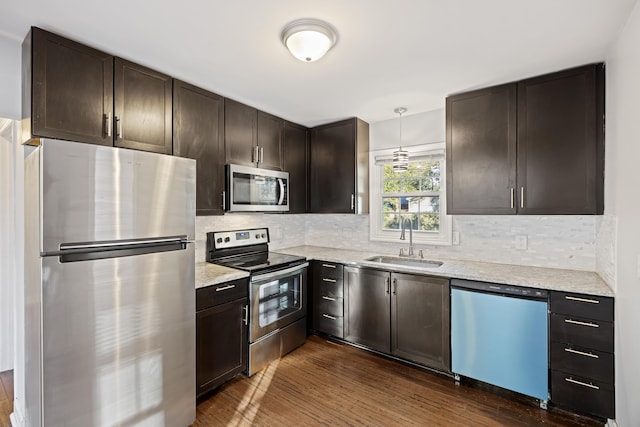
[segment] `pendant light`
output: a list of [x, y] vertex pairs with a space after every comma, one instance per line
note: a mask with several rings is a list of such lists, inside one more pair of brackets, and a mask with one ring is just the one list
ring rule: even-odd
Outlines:
[[313, 62], [323, 57], [335, 44], [337, 40], [337, 34], [333, 27], [326, 22], [316, 19], [300, 19], [289, 23], [283, 29], [281, 35], [282, 41], [294, 57], [304, 62]]
[[393, 152], [392, 160], [393, 168], [393, 172], [406, 172], [408, 169], [409, 157], [409, 153], [405, 150], [402, 149], [402, 114], [406, 112], [407, 108], [403, 107], [399, 107], [393, 110], [395, 113], [399, 114], [400, 118], [399, 122], [400, 122], [399, 126], [400, 130], [399, 135], [399, 149]]

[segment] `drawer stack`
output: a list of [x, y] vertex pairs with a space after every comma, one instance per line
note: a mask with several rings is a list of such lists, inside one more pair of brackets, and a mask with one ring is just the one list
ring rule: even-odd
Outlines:
[[341, 338], [344, 338], [343, 324], [344, 313], [343, 294], [344, 296], [343, 275], [343, 265], [324, 261], [315, 261], [313, 283], [313, 326], [316, 331]]
[[606, 418], [613, 419], [615, 414], [614, 389], [614, 298], [559, 292], [552, 292], [550, 298], [550, 342], [551, 402], [558, 406]]

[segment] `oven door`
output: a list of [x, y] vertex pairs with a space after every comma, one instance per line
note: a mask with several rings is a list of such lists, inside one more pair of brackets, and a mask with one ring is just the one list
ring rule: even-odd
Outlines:
[[307, 287], [306, 283], [308, 262], [282, 270], [252, 276], [250, 290], [251, 317], [250, 328], [250, 342], [254, 342], [274, 331], [306, 316], [306, 307], [304, 302]]

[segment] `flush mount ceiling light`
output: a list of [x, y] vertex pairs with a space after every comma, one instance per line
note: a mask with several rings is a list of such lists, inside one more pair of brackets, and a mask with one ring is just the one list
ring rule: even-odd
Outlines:
[[399, 135], [399, 149], [393, 152], [392, 158], [393, 170], [395, 172], [406, 172], [408, 169], [409, 157], [409, 153], [405, 150], [402, 149], [402, 114], [406, 112], [407, 108], [403, 107], [399, 107], [393, 110], [395, 113], [399, 114], [400, 118], [400, 122], [399, 126], [400, 130]]
[[335, 44], [337, 40], [337, 33], [331, 25], [323, 21], [316, 19], [299, 19], [288, 24], [283, 28], [281, 36], [283, 43], [293, 55], [298, 59], [305, 62], [313, 62], [323, 57]]

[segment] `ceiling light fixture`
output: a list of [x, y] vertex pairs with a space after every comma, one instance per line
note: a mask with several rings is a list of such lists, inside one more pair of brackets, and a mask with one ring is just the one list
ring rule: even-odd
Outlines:
[[407, 108], [403, 107], [399, 107], [393, 110], [395, 113], [399, 114], [400, 118], [400, 122], [399, 126], [400, 130], [399, 135], [399, 149], [393, 152], [392, 160], [393, 168], [393, 172], [406, 172], [408, 169], [409, 157], [409, 153], [405, 150], [402, 149], [402, 114], [406, 112]]
[[307, 18], [309, 19], [301, 19], [291, 22], [284, 27], [281, 34], [282, 42], [295, 57], [300, 60], [306, 62], [312, 62], [321, 58], [334, 46], [337, 41], [337, 34], [334, 28], [326, 22], [316, 19]]

